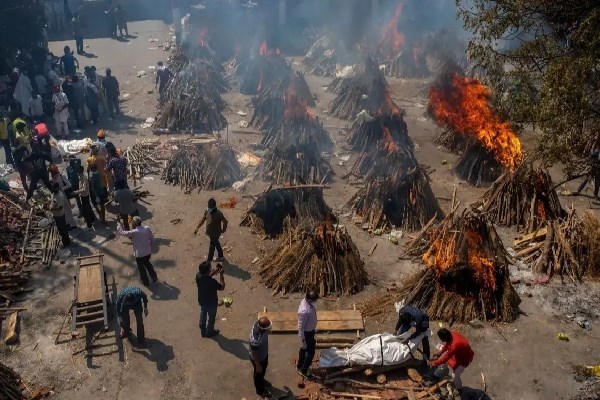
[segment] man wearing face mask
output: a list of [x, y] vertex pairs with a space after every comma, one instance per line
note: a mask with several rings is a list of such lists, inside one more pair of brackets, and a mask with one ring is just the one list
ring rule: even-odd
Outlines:
[[206, 221], [206, 234], [210, 239], [207, 261], [212, 263], [215, 249], [217, 250], [218, 256], [215, 261], [219, 262], [224, 261], [223, 251], [219, 241], [221, 234], [225, 233], [228, 225], [228, 222], [221, 211], [217, 207], [216, 200], [212, 198], [208, 200], [208, 207], [198, 224], [194, 232], [195, 235]]
[[297, 363], [298, 374], [308, 379], [312, 379], [313, 375], [309, 370], [314, 357], [316, 344], [315, 333], [317, 325], [317, 314], [316, 303], [319, 297], [315, 290], [309, 290], [298, 308], [298, 331], [301, 341], [301, 346]]

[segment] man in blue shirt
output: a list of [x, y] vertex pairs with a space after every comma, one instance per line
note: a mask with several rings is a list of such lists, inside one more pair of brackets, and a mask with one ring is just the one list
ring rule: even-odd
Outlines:
[[[415, 331], [407, 338], [403, 340], [402, 344], [408, 344], [409, 340], [426, 333], [429, 328], [429, 317], [425, 312], [413, 306], [408, 305], [403, 307], [399, 310], [399, 317], [395, 329], [397, 335], [401, 335], [411, 329], [411, 327], [415, 327]], [[430, 349], [428, 337], [424, 335], [422, 342], [424, 355], [429, 361], [430, 357]]]
[[76, 74], [76, 70], [79, 66], [77, 59], [73, 55], [69, 46], [64, 46], [64, 54], [61, 58], [61, 62], [63, 69], [63, 74], [67, 76], [72, 76]]
[[145, 344], [145, 336], [143, 319], [142, 314], [142, 308], [145, 316], [148, 316], [148, 299], [146, 295], [141, 289], [134, 287], [125, 287], [118, 295], [116, 303], [116, 308], [118, 320], [121, 327], [120, 337], [123, 338], [127, 337], [131, 334], [129, 310], [133, 310], [136, 320], [138, 344]]

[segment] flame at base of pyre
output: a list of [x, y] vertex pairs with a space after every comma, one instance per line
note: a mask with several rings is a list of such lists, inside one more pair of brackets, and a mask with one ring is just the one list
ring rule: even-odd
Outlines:
[[259, 275], [262, 282], [276, 293], [306, 292], [311, 289], [318, 290], [321, 297], [331, 294], [353, 294], [363, 289], [369, 282], [368, 276], [358, 250], [344, 227], [334, 225], [328, 221], [304, 221], [297, 225], [292, 223], [288, 220], [275, 250], [264, 258], [260, 266]]
[[480, 186], [490, 184], [503, 174], [504, 168], [494, 157], [491, 153], [477, 142], [470, 142], [466, 149], [457, 162], [454, 171], [459, 177], [476, 186]]
[[329, 221], [335, 224], [337, 220], [332, 210], [325, 202], [323, 195], [323, 189], [319, 187], [285, 187], [274, 189], [268, 189], [260, 195], [252, 206], [245, 214], [240, 225], [250, 227], [253, 233], [263, 234], [270, 237], [274, 237], [283, 233], [285, 218], [290, 218], [295, 224], [303, 220], [309, 220], [318, 222]]
[[548, 172], [541, 169], [534, 169], [532, 163], [519, 167], [514, 173], [506, 172], [485, 192], [480, 203], [481, 209], [494, 223], [506, 226], [516, 225], [528, 232], [536, 231], [546, 225], [547, 221], [564, 217], [566, 214], [560, 203], [559, 199]]
[[372, 300], [360, 306], [363, 315], [378, 314], [377, 308], [402, 299], [409, 304], [426, 311], [431, 319], [452, 322], [467, 322], [475, 319], [491, 321], [511, 322], [518, 316], [520, 299], [510, 281], [508, 256], [493, 226], [483, 217], [465, 212], [460, 217], [450, 213], [439, 227], [429, 229], [424, 235], [427, 239], [426, 245], [414, 250], [411, 254], [421, 254], [425, 268], [411, 277], [397, 289], [381, 297]]
[[270, 85], [281, 78], [290, 75], [291, 69], [284, 56], [280, 53], [278, 49], [266, 49], [266, 43], [262, 43], [260, 47], [259, 54], [253, 57], [248, 58], [246, 65], [238, 65], [236, 70], [240, 77], [239, 82], [239, 87], [240, 93], [248, 95], [256, 95], [264, 88]]

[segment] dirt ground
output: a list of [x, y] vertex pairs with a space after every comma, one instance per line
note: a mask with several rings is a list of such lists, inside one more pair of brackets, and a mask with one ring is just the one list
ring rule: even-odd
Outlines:
[[[155, 231], [157, 245], [152, 257], [161, 282], [148, 289], [150, 314], [146, 320], [147, 349], [138, 348], [126, 341], [120, 351], [113, 331], [99, 337], [94, 353], [110, 353], [92, 358], [71, 354], [84, 346], [84, 338], [69, 341], [69, 335], [60, 336], [58, 345], [53, 342], [73, 298], [73, 257], [102, 250], [110, 282], [115, 281], [114, 291], [139, 283], [131, 246], [127, 240], [114, 236], [115, 222], [91, 232], [77, 231], [75, 245], [68, 251], [61, 251], [57, 260], [49, 269], [36, 271], [32, 284], [35, 289], [28, 297], [22, 320], [20, 345], [0, 348], [3, 361], [18, 370], [31, 388], [50, 386], [55, 390], [54, 399], [255, 399], [247, 347], [249, 331], [257, 313], [265, 306], [270, 310], [296, 311], [300, 296], [273, 297], [270, 290], [259, 283], [252, 266], [254, 257], [263, 257], [275, 242], [260, 239], [238, 224], [251, 201], [233, 190], [184, 194], [179, 188], [167, 186], [155, 176], [141, 185], [153, 195], [142, 208], [141, 216]], [[597, 320], [600, 288], [596, 283], [577, 284], [554, 282], [546, 286], [519, 286], [524, 314], [511, 324], [493, 326], [482, 324], [455, 326], [469, 338], [476, 353], [474, 361], [463, 375], [464, 385], [480, 390], [484, 374], [489, 398], [496, 400], [566, 399], [576, 394], [580, 386], [573, 378], [572, 364], [597, 364], [600, 350]], [[168, 26], [159, 21], [130, 22], [129, 30], [136, 37], [126, 41], [95, 39], [86, 41], [86, 49], [93, 57], [79, 57], [81, 67], [94, 64], [100, 71], [109, 66], [121, 83], [124, 114], [115, 123], [103, 118], [98, 127], [108, 130], [108, 139], [123, 148], [152, 133], [138, 126], [147, 118], [154, 116], [156, 100], [151, 66], [168, 56], [149, 39], [156, 38], [160, 44], [172, 35]], [[201, 338], [198, 326], [198, 308], [194, 278], [199, 263], [206, 255], [208, 242], [205, 236], [193, 236], [194, 227], [209, 197], [222, 201], [233, 195], [241, 200], [235, 209], [224, 211], [231, 224], [222, 241], [226, 249], [226, 294], [234, 299], [232, 308], [219, 308], [217, 324], [222, 334], [213, 340]], [[431, 167], [432, 188], [446, 211], [455, 186], [462, 205], [472, 203], [483, 191], [458, 180], [450, 172], [456, 157], [431, 143], [437, 128], [423, 116], [426, 103], [427, 81], [392, 80], [392, 95], [406, 111], [409, 133], [418, 148], [416, 155], [420, 162]], [[373, 237], [344, 220], [364, 259], [374, 283], [358, 295], [320, 303], [320, 309], [342, 309], [374, 294], [390, 283], [399, 282], [419, 266], [397, 258], [401, 249], [382, 237]], [[328, 117], [324, 112], [333, 96], [322, 89], [329, 79], [306, 77], [319, 101], [314, 111], [322, 120], [338, 145], [331, 159], [337, 176], [332, 188], [325, 190], [326, 202], [337, 211], [356, 190], [339, 178], [353, 161], [342, 162], [338, 157], [345, 154], [343, 133], [338, 131], [348, 123]], [[292, 362], [298, 351], [298, 337], [293, 335], [272, 335], [267, 377], [276, 388], [295, 387], [296, 372]], [[249, 119], [251, 115], [247, 97], [228, 92], [225, 97], [230, 104], [228, 139], [237, 151], [250, 150], [250, 144], [260, 140], [260, 136], [231, 133], [241, 119]], [[389, 318], [385, 322], [366, 320], [367, 334], [392, 330], [396, 319], [395, 310], [389, 310]], [[594, 205], [585, 197], [561, 197], [564, 206], [590, 209]], [[583, 330], [572, 319], [584, 315], [592, 324], [592, 331]], [[250, 182], [245, 193], [257, 193], [267, 185], [262, 182]], [[58, 55], [68, 42], [51, 42], [50, 47]], [[500, 230], [507, 246], [516, 231]], [[515, 267], [513, 271], [526, 281], [528, 272]], [[82, 131], [81, 136], [94, 137], [96, 127]], [[570, 341], [558, 341], [557, 332], [567, 333]], [[371, 257], [366, 255], [374, 243], [379, 244]], [[136, 77], [140, 69], [149, 72], [146, 77]], [[247, 118], [236, 115], [239, 110], [248, 112]], [[178, 224], [171, 223], [177, 217], [183, 220]], [[554, 180], [561, 179], [557, 169]]]

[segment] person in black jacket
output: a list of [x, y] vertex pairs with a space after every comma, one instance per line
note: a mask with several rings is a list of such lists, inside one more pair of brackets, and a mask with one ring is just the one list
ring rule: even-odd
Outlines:
[[51, 162], [51, 156], [43, 148], [42, 140], [39, 138], [32, 143], [32, 153], [23, 160], [32, 164], [31, 181], [27, 193], [26, 202], [32, 197], [33, 193], [37, 188], [38, 183], [41, 179], [48, 189], [51, 189], [49, 178], [49, 174], [46, 162]]
[[[202, 337], [212, 337], [219, 334], [219, 330], [214, 328], [218, 304], [218, 297], [217, 292], [224, 290], [225, 286], [223, 271], [223, 265], [217, 264], [216, 270], [211, 271], [211, 265], [209, 261], [204, 261], [199, 266], [199, 271], [196, 276], [196, 282], [198, 289], [198, 302], [200, 306], [200, 318], [199, 325]], [[211, 276], [218, 273], [219, 275], [219, 282]]]
[[[425, 312], [413, 306], [408, 305], [403, 307], [399, 311], [399, 317], [395, 329], [397, 335], [401, 335], [411, 329], [411, 327], [415, 327], [415, 332], [401, 342], [404, 344], [408, 344], [409, 340], [426, 333], [429, 328], [429, 317]], [[428, 337], [425, 335], [422, 341], [423, 349], [423, 353], [428, 360], [430, 357], [430, 349]]]

